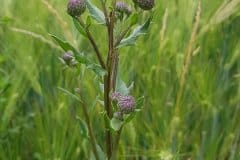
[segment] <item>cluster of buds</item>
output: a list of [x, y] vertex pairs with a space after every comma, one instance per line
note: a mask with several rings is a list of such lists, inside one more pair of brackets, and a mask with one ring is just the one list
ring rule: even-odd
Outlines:
[[[74, 17], [78, 17], [82, 15], [85, 12], [86, 8], [86, 0], [69, 0], [67, 7], [67, 12], [70, 16]], [[134, 4], [144, 10], [150, 10], [154, 7], [155, 3], [154, 0], [133, 0]], [[132, 12], [132, 11], [131, 7], [124, 2], [123, 1], [120, 1], [116, 2], [116, 7], [115, 5], [116, 11], [117, 11], [122, 14], [127, 14], [129, 16]]]
[[70, 16], [74, 17], [78, 17], [84, 13], [86, 9], [86, 1], [84, 0], [69, 0], [67, 7], [67, 12]]
[[118, 92], [115, 92], [111, 94], [111, 98], [113, 102], [116, 102], [118, 107], [119, 111], [114, 113], [114, 117], [120, 120], [123, 120], [123, 114], [129, 114], [133, 112], [134, 112], [135, 108], [135, 100], [133, 96], [126, 95], [122, 95], [122, 94]]

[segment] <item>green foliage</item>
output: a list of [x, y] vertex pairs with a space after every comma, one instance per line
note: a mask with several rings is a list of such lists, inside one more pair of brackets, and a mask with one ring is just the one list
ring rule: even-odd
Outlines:
[[[239, 30], [240, 20], [239, 15], [240, 9], [238, 0], [226, 1], [221, 0], [217, 1], [202, 0], [200, 24], [196, 40], [193, 46], [194, 53], [187, 75], [183, 96], [177, 116], [174, 112], [176, 97], [179, 87], [179, 75], [183, 62], [183, 58], [187, 50], [196, 12], [197, 1], [176, 1], [158, 0], [156, 4], [152, 21], [150, 33], [138, 38], [137, 47], [122, 47], [120, 57], [121, 79], [128, 84], [135, 83], [131, 91], [132, 95], [144, 95], [144, 100], [140, 100], [144, 107], [138, 107], [143, 110], [134, 115], [135, 119], [126, 124], [122, 132], [119, 155], [123, 159], [158, 159], [169, 160], [176, 159], [183, 160], [187, 159], [206, 160], [223, 159], [236, 160], [240, 159], [239, 140], [240, 136], [239, 125], [240, 77]], [[98, 94], [99, 83], [93, 72], [85, 72], [83, 67], [80, 72], [76, 69], [64, 68], [58, 59], [62, 54], [54, 44], [49, 45], [50, 38], [48, 33], [53, 33], [62, 37], [69, 43], [74, 44], [74, 48], [80, 48], [82, 52], [77, 52], [80, 58], [75, 57], [83, 66], [89, 60], [92, 64], [96, 64], [92, 48], [88, 46], [85, 38], [74, 30], [72, 19], [68, 17], [64, 8], [66, 3], [62, 1], [48, 1], [42, 0], [30, 1], [23, 7], [22, 1], [1, 0], [0, 21], [0, 118], [0, 159], [59, 159], [64, 160], [87, 159], [91, 156], [88, 138], [88, 132], [79, 103], [73, 97], [57, 88], [68, 88], [70, 93], [79, 85], [75, 77], [79, 78], [86, 90], [87, 104], [89, 111]], [[91, 115], [94, 129], [98, 131], [104, 122], [103, 106], [97, 102]], [[96, 36], [97, 44], [105, 43], [103, 37], [105, 30], [100, 26], [91, 25], [91, 30]], [[98, 150], [104, 147], [104, 131], [96, 133], [99, 146]], [[66, 43], [54, 36], [66, 51], [74, 49]], [[97, 23], [106, 23], [101, 14], [97, 16]], [[144, 25], [144, 20], [138, 17], [133, 20]], [[100, 46], [101, 52], [106, 52], [105, 44]], [[53, 9], [45, 4], [55, 5]], [[95, 0], [96, 3], [100, 9], [99, 1]], [[145, 11], [145, 18], [149, 16]], [[41, 38], [35, 37], [40, 34]], [[80, 55], [84, 51], [83, 57]]]
[[151, 16], [145, 23], [141, 25], [136, 27], [130, 35], [126, 38], [122, 40], [121, 41], [118, 47], [129, 46], [133, 45], [135, 44], [138, 37], [142, 35], [146, 34], [151, 22], [152, 18]]
[[92, 18], [96, 20], [97, 22], [97, 23], [101, 24], [105, 24], [106, 22], [105, 23], [104, 13], [93, 4], [92, 4], [90, 0], [86, 0], [87, 4], [87, 7]]

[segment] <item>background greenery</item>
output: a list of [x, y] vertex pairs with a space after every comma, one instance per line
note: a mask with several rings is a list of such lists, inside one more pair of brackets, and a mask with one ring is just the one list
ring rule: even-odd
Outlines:
[[[133, 96], [145, 95], [144, 110], [124, 129], [120, 145], [120, 159], [158, 159], [169, 160], [173, 159], [212, 160], [240, 160], [240, 60], [240, 0], [201, 0], [201, 15], [199, 28], [195, 43], [189, 43], [193, 28], [198, 2], [197, 0], [156, 0], [154, 19], [149, 34], [139, 40], [136, 47], [130, 47], [121, 49], [120, 59], [121, 75], [128, 84], [134, 81]], [[66, 88], [72, 92], [77, 86], [77, 71], [64, 66], [58, 58], [63, 53], [50, 38], [49, 33], [53, 33], [73, 43], [95, 59], [92, 49], [87, 40], [81, 37], [74, 28], [70, 18], [66, 13], [66, 0], [0, 0], [0, 93], [0, 160], [24, 160], [28, 159], [59, 160], [90, 159], [92, 154], [89, 152], [91, 147], [85, 137], [79, 121], [82, 116], [81, 107], [75, 100], [61, 92], [58, 88]], [[104, 148], [104, 141], [102, 107], [99, 103], [95, 104], [99, 89], [97, 81], [92, 72], [87, 72], [80, 78], [87, 92], [87, 102], [92, 118], [93, 125], [97, 140], [101, 147]], [[194, 55], [188, 69], [184, 91], [179, 107], [179, 113], [174, 109], [179, 87], [181, 69], [188, 46], [192, 45]], [[96, 26], [91, 28], [94, 33], [102, 51], [106, 51], [106, 44], [105, 31], [102, 26]]]

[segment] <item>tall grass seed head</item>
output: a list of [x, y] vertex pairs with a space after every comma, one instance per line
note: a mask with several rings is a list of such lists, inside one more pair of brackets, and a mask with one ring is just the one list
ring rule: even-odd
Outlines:
[[151, 10], [155, 5], [155, 1], [153, 0], [133, 0], [134, 3], [142, 9], [145, 10]]
[[83, 14], [86, 9], [86, 4], [85, 0], [69, 0], [67, 7], [67, 12], [70, 16], [74, 17], [78, 17], [82, 14]]
[[125, 114], [128, 114], [134, 111], [135, 109], [135, 101], [134, 97], [130, 96], [121, 96], [118, 101], [118, 106], [121, 112]]

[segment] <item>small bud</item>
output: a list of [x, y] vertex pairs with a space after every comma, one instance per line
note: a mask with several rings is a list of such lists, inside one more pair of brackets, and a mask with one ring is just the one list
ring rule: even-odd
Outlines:
[[115, 118], [119, 120], [123, 121], [123, 113], [121, 112], [115, 112], [113, 116]]
[[125, 114], [128, 114], [134, 111], [135, 109], [135, 101], [134, 97], [130, 96], [121, 96], [118, 101], [118, 106], [121, 112]]
[[67, 7], [67, 12], [70, 16], [74, 17], [78, 17], [82, 14], [83, 14], [86, 9], [86, 4], [85, 0], [69, 0]]
[[151, 10], [155, 5], [155, 4], [154, 0], [133, 0], [134, 3], [142, 9], [145, 10]]
[[127, 13], [125, 14], [130, 15], [132, 11], [131, 10], [130, 6], [128, 6], [125, 2], [121, 1], [117, 1], [119, 2], [116, 2], [116, 6], [115, 6], [117, 11], [121, 13]]
[[73, 59], [73, 57], [71, 53], [72, 52], [67, 52], [63, 54], [62, 58], [67, 65], [69, 65]]

